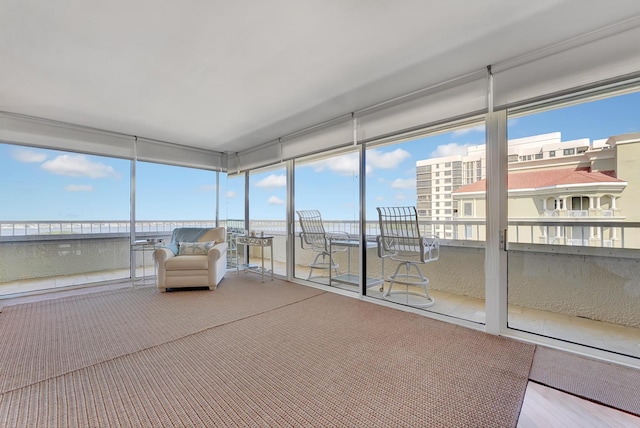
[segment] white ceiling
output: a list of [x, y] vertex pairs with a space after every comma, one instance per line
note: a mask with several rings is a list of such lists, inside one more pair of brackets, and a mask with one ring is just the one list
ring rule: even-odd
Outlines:
[[640, 15], [640, 0], [289, 0], [110, 0], [101, 2], [82, 0], [0, 0], [0, 110], [45, 118], [223, 152], [236, 152], [401, 95]]

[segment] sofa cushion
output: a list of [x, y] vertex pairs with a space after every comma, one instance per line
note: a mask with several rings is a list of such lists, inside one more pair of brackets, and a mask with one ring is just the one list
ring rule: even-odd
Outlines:
[[215, 241], [207, 241], [205, 242], [179, 242], [179, 250], [178, 255], [206, 255], [210, 249], [214, 247], [216, 243]]
[[168, 259], [165, 263], [165, 268], [167, 271], [174, 270], [208, 270], [208, 257], [205, 255], [183, 255], [185, 256], [173, 257]]

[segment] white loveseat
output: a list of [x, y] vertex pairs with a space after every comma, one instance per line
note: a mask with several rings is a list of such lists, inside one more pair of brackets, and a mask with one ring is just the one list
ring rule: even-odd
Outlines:
[[216, 228], [178, 228], [174, 229], [171, 240], [168, 244], [154, 251], [157, 280], [157, 285], [160, 291], [164, 292], [169, 288], [204, 287], [214, 290], [225, 275], [227, 266], [227, 248], [225, 227]]

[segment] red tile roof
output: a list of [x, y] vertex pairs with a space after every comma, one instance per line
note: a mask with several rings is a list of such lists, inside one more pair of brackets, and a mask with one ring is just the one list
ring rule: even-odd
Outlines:
[[[593, 172], [588, 168], [577, 168], [573, 169], [557, 169], [540, 171], [514, 172], [508, 174], [508, 189], [512, 190], [517, 189], [527, 189], [551, 187], [564, 185], [615, 182], [625, 182], [616, 177], [615, 171], [609, 171]], [[474, 183], [463, 186], [452, 193], [482, 192], [486, 190], [486, 178]]]

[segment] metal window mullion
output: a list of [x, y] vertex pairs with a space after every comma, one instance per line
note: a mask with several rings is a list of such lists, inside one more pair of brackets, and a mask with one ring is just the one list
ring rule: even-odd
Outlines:
[[365, 144], [358, 144], [358, 126], [357, 117], [353, 116], [353, 133], [354, 145], [358, 147], [359, 159], [359, 215], [358, 219], [359, 223], [359, 251], [360, 273], [359, 277], [360, 285], [360, 297], [366, 295], [367, 261], [366, 252], [367, 248], [366, 243], [366, 187], [366, 148]]
[[286, 222], [287, 226], [286, 229], [287, 233], [286, 246], [286, 272], [287, 280], [291, 282], [294, 278], [295, 268], [295, 187], [295, 160], [290, 160], [286, 162], [287, 184], [287, 198], [286, 207], [287, 205]]
[[136, 239], [135, 233], [136, 211], [136, 174], [137, 152], [137, 137], [135, 137], [133, 144], [133, 158], [130, 162], [130, 228], [129, 232], [130, 242], [129, 250], [130, 256], [130, 277], [133, 283], [136, 278], [135, 253], [131, 250]]
[[485, 286], [485, 300], [486, 312], [485, 327], [487, 332], [498, 335], [507, 329], [507, 254], [506, 250], [508, 237], [507, 192], [507, 157], [508, 153], [507, 130], [507, 110], [493, 111], [493, 76], [488, 68], [488, 112], [486, 122], [487, 171], [486, 214]]

